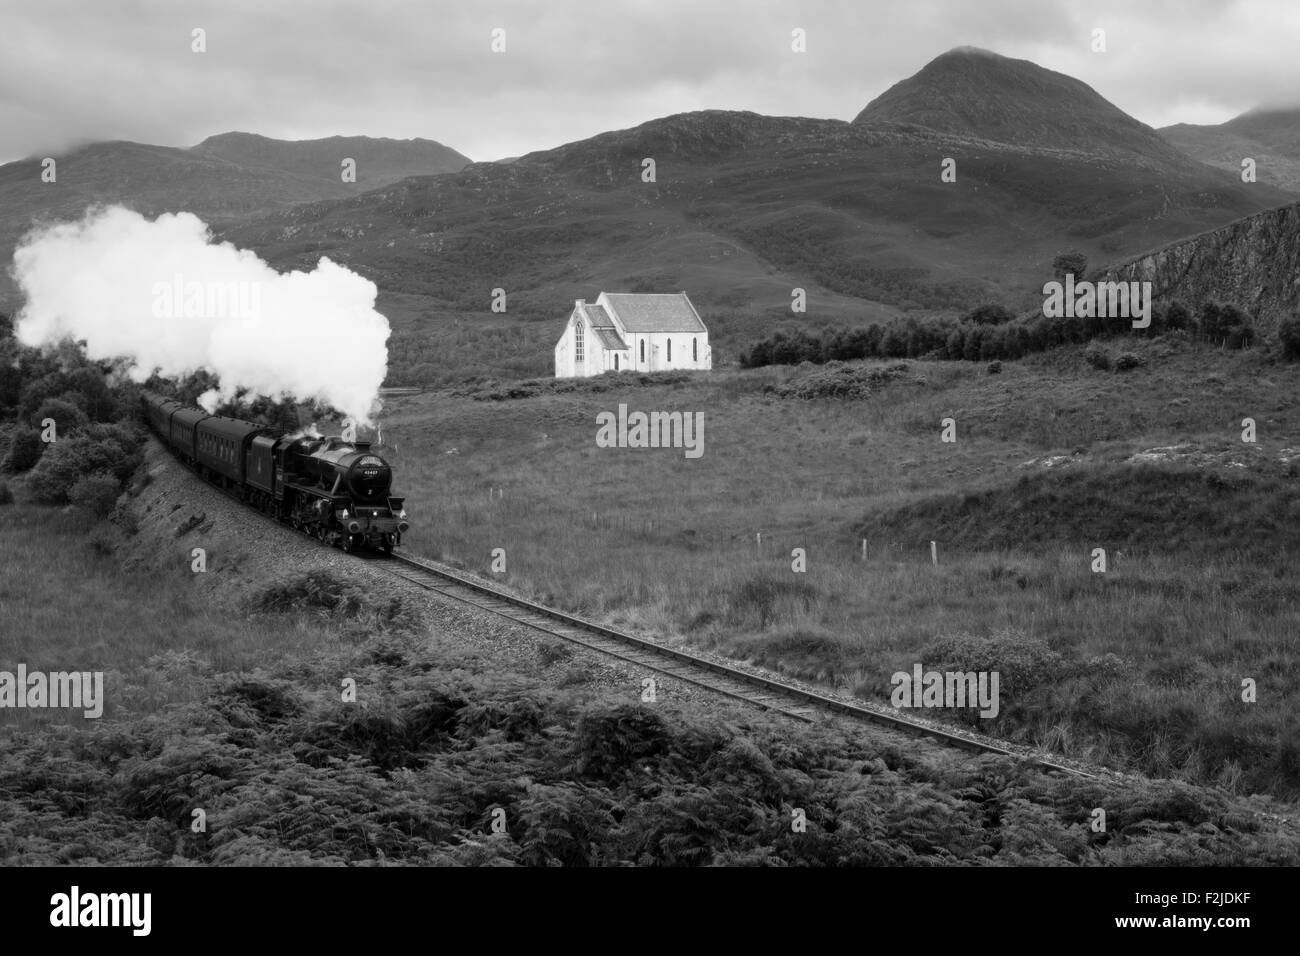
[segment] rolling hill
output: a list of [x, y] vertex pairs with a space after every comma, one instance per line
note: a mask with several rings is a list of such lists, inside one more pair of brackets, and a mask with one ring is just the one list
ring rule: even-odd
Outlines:
[[[434, 141], [340, 137], [291, 143], [246, 133], [229, 133], [211, 137], [194, 147], [182, 149], [120, 141], [91, 144], [56, 158], [57, 181], [44, 184], [40, 157], [0, 165], [0, 252], [7, 263], [18, 238], [36, 222], [77, 218], [93, 203], [122, 203], [149, 215], [186, 209], [214, 224], [228, 223], [306, 201], [345, 196], [414, 175], [454, 172], [469, 164], [468, 158]], [[342, 183], [340, 163], [345, 156], [357, 160], [357, 183]], [[0, 307], [15, 304], [7, 276], [0, 276]]]
[[1162, 128], [1158, 131], [1170, 143], [1201, 162], [1240, 174], [1242, 158], [1250, 157], [1256, 161], [1256, 174], [1259, 181], [1294, 191], [1300, 191], [1300, 108], [1252, 110], [1220, 125], [1179, 124]]
[[345, 156], [357, 160], [357, 184], [367, 189], [383, 186], [407, 177], [457, 171], [471, 162], [458, 152], [435, 141], [424, 139], [401, 140], [358, 136], [335, 136], [316, 140], [284, 141], [239, 131], [210, 137], [186, 152], [193, 156], [222, 160], [246, 167], [291, 173], [340, 197], [356, 192], [340, 179], [340, 164]]

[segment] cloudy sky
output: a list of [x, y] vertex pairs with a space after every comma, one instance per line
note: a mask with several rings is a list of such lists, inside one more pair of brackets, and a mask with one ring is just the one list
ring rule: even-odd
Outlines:
[[[213, 134], [239, 129], [288, 140], [346, 134], [436, 139], [479, 161], [521, 154], [678, 112], [706, 108], [850, 119], [872, 98], [952, 46], [976, 45], [1079, 77], [1127, 112], [1154, 127], [1176, 122], [1217, 123], [1260, 104], [1290, 105], [1300, 98], [1300, 4], [1290, 0], [978, 0], [315, 0], [111, 0], [0, 0], [0, 161], [57, 153], [85, 140], [121, 139], [188, 147]], [[791, 30], [806, 30], [807, 53], [791, 52]], [[191, 52], [193, 29], [206, 31], [206, 53]], [[1092, 52], [1092, 30], [1105, 29], [1107, 52]], [[492, 30], [505, 29], [505, 53], [491, 52]]]

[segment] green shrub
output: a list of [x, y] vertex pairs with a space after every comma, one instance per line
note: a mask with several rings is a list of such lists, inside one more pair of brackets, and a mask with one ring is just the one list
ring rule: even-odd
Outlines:
[[1005, 630], [984, 638], [964, 634], [941, 639], [924, 648], [922, 660], [927, 669], [943, 670], [999, 672], [1000, 692], [1014, 695], [1020, 694], [1039, 686], [1055, 683], [1072, 675], [1077, 669], [1045, 643], [1014, 630]]
[[319, 610], [345, 617], [357, 617], [364, 604], [364, 595], [361, 589], [328, 571], [316, 570], [295, 575], [272, 583], [264, 588], [254, 603], [259, 610], [275, 612], [286, 612], [298, 610]]
[[1232, 305], [1226, 305], [1221, 312], [1221, 333], [1226, 349], [1238, 349], [1250, 347], [1255, 340], [1254, 318], [1251, 313]]
[[1071, 250], [1055, 255], [1052, 265], [1053, 273], [1057, 280], [1064, 282], [1066, 275], [1074, 275], [1078, 280], [1085, 274], [1088, 260], [1085, 254], [1076, 250]]
[[253, 602], [257, 610], [272, 612], [289, 612], [301, 610], [315, 610], [323, 616], [362, 621], [380, 628], [404, 628], [414, 623], [418, 615], [401, 595], [380, 596], [366, 590], [356, 583], [326, 570], [314, 570], [286, 577], [267, 585]]
[[1110, 354], [1104, 347], [1094, 341], [1084, 350], [1084, 358], [1087, 363], [1095, 369], [1104, 370], [1110, 370], [1112, 365]]
[[121, 483], [111, 474], [105, 471], [100, 471], [80, 478], [74, 483], [68, 494], [69, 501], [74, 505], [83, 508], [99, 519], [111, 514], [121, 490]]
[[1165, 326], [1172, 331], [1191, 329], [1192, 324], [1192, 314], [1186, 305], [1180, 300], [1175, 299], [1169, 302], [1168, 307], [1165, 311], [1164, 316]]
[[1147, 364], [1146, 359], [1134, 353], [1126, 352], [1119, 355], [1116, 359], [1114, 365], [1115, 371], [1120, 372], [1142, 367]]
[[672, 746], [672, 733], [664, 718], [657, 713], [634, 705], [627, 704], [611, 709], [594, 710], [579, 719], [573, 745], [579, 773], [600, 779], [611, 780], [666, 754]]
[[589, 866], [594, 862], [593, 853], [608, 842], [608, 836], [616, 821], [611, 811], [615, 804], [606, 792], [577, 783], [562, 782], [554, 785], [530, 784], [526, 796], [520, 800], [516, 812], [524, 831], [519, 840], [523, 865], [540, 866]]
[[572, 647], [559, 641], [546, 641], [538, 644], [538, 656], [542, 666], [546, 667], [557, 662], [568, 662], [575, 656]]
[[11, 438], [9, 448], [0, 469], [10, 473], [21, 473], [27, 471], [38, 463], [47, 444], [41, 440], [39, 431], [19, 426]]
[[1247, 324], [1231, 328], [1227, 332], [1224, 343], [1227, 349], [1241, 349], [1248, 348], [1255, 342], [1255, 331], [1252, 324]]
[[993, 361], [988, 365], [986, 370], [989, 375], [999, 374], [1002, 370], [1002, 366], [1000, 361]]
[[48, 399], [57, 398], [78, 406], [89, 420], [100, 422], [112, 421], [117, 415], [117, 402], [107, 384], [103, 373], [96, 368], [89, 366], [83, 366], [70, 371], [54, 371], [34, 379], [23, 388], [18, 406], [20, 418], [30, 418]]
[[1000, 325], [1012, 321], [1015, 317], [1011, 310], [999, 304], [981, 304], [964, 317], [962, 320], [984, 325]]
[[93, 553], [101, 557], [111, 557], [115, 552], [119, 534], [109, 524], [96, 524], [89, 533], [87, 540], [87, 545]]
[[67, 437], [89, 425], [89, 418], [77, 405], [64, 398], [46, 398], [30, 417], [29, 422], [34, 428], [43, 429], [47, 419], [54, 423], [56, 438]]
[[1211, 343], [1233, 349], [1248, 347], [1254, 341], [1253, 316], [1234, 305], [1221, 303], [1210, 300], [1203, 305], [1197, 328], [1201, 337]]
[[127, 426], [99, 424], [90, 426], [83, 431], [52, 443], [32, 472], [31, 485], [35, 499], [42, 504], [63, 504], [69, 501], [73, 486], [82, 478], [101, 472], [109, 473], [121, 486], [142, 461], [140, 450], [142, 437], [138, 431]]
[[11, 504], [14, 499], [13, 494], [6, 481], [0, 481], [0, 506]]
[[1219, 339], [1222, 307], [1217, 301], [1208, 300], [1202, 304], [1199, 316], [1196, 317], [1195, 330], [1202, 338], [1213, 341]]
[[6, 347], [0, 342], [0, 412], [7, 412], [17, 406], [20, 400], [23, 381], [23, 375], [22, 370], [16, 362], [15, 355], [11, 348]]
[[1300, 359], [1300, 312], [1282, 319], [1278, 324], [1277, 335], [1283, 358], [1287, 360]]
[[885, 366], [867, 366], [855, 364], [835, 363], [803, 373], [774, 389], [781, 398], [810, 399], [836, 398], [841, 399], [865, 399], [878, 392], [887, 385], [911, 375], [911, 367], [905, 363], [895, 363]]
[[765, 628], [779, 620], [793, 618], [801, 611], [806, 613], [815, 605], [820, 595], [816, 588], [804, 582], [758, 575], [735, 588], [728, 596], [728, 619], [735, 624], [756, 624], [760, 629]]

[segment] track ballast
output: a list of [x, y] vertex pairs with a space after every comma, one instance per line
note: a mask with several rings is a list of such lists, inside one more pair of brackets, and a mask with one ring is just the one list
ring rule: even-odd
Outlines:
[[1087, 778], [1093, 775], [1037, 756], [1015, 752], [975, 737], [955, 733], [843, 701], [672, 648], [511, 595], [444, 566], [400, 555], [391, 555], [375, 564], [411, 583], [547, 634], [734, 699], [811, 723], [828, 713], [884, 726], [914, 736], [931, 738], [942, 744], [977, 753], [995, 754], [1025, 761], [1042, 769]]

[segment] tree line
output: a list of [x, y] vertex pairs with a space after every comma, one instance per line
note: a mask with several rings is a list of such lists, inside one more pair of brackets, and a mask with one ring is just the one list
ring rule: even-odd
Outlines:
[[[1132, 332], [1132, 319], [1127, 317], [1072, 317], [1017, 316], [1000, 304], [984, 304], [957, 318], [901, 318], [859, 327], [831, 326], [814, 333], [802, 328], [779, 329], [741, 353], [739, 360], [742, 367], [838, 361], [872, 358], [915, 358], [976, 361], [1015, 359], [1062, 345], [1084, 343], [1100, 337]], [[1231, 349], [1247, 348], [1257, 341], [1254, 316], [1231, 303], [1207, 301], [1197, 313], [1177, 299], [1153, 304], [1148, 334], [1182, 330], [1198, 340]], [[1286, 357], [1300, 357], [1300, 317], [1282, 322], [1277, 336]]]

